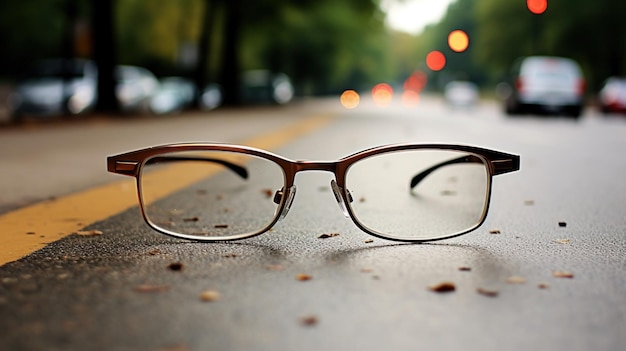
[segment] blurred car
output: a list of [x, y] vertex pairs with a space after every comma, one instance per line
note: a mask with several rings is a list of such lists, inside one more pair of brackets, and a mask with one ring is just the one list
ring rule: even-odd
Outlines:
[[531, 56], [517, 60], [512, 69], [509, 82], [511, 89], [505, 101], [505, 110], [509, 115], [531, 112], [541, 112], [554, 114], [563, 113], [569, 116], [577, 118], [581, 115], [584, 103], [584, 93], [586, 84], [579, 65], [572, 59], [560, 57], [542, 56]]
[[36, 62], [19, 81], [11, 98], [12, 113], [17, 119], [23, 115], [44, 116], [63, 114], [80, 114], [94, 107], [97, 99], [97, 68], [92, 61], [80, 59], [57, 59], [49, 59]]
[[272, 103], [281, 105], [289, 103], [293, 99], [294, 93], [294, 89], [290, 79], [285, 73], [274, 73], [268, 70], [251, 70], [243, 73], [242, 80], [242, 90], [241, 94], [242, 98], [245, 103]]
[[444, 98], [447, 105], [453, 107], [473, 107], [478, 103], [479, 95], [478, 87], [474, 83], [467, 81], [451, 81], [444, 86]]
[[168, 77], [160, 79], [158, 88], [155, 94], [151, 97], [150, 106], [151, 113], [159, 114], [166, 114], [179, 112], [191, 106], [196, 96], [197, 92], [196, 86], [191, 80], [181, 77]]
[[626, 113], [626, 78], [614, 77], [609, 77], [604, 83], [599, 93], [599, 102], [601, 111], [605, 113]]
[[124, 112], [142, 113], [149, 112], [151, 99], [157, 93], [159, 86], [159, 82], [152, 72], [142, 67], [125, 65], [119, 65], [115, 67], [116, 93], [120, 108]]

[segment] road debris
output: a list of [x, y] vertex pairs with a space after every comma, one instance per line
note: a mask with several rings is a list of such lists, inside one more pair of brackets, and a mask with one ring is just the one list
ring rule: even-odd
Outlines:
[[142, 293], [148, 293], [165, 292], [169, 290], [171, 286], [165, 285], [161, 285], [141, 284], [143, 285], [139, 285], [134, 288], [134, 291]]
[[338, 236], [341, 234], [337, 233], [323, 233], [318, 236], [319, 239], [324, 239]]
[[574, 277], [573, 273], [569, 272], [570, 271], [554, 271], [553, 274], [554, 277], [559, 278], [568, 278], [570, 279]]
[[462, 266], [457, 269], [460, 271], [471, 271], [471, 267], [466, 266]]
[[87, 237], [98, 236], [103, 234], [103, 232], [99, 230], [97, 230], [93, 229], [95, 230], [86, 230], [76, 231], [75, 234], [79, 236]]
[[431, 291], [439, 293], [443, 293], [452, 292], [456, 290], [456, 287], [454, 283], [450, 282], [441, 282], [441, 283], [434, 285], [429, 286], [428, 289]]
[[553, 242], [561, 244], [566, 244], [570, 243], [570, 239], [558, 239]]
[[300, 323], [301, 325], [310, 327], [311, 326], [317, 325], [319, 321], [318, 317], [314, 315], [308, 315], [310, 316], [305, 316], [301, 318], [300, 319]]
[[296, 280], [301, 281], [307, 281], [312, 279], [312, 276], [307, 274], [306, 274], [301, 273], [296, 275]]
[[506, 283], [511, 284], [522, 284], [526, 283], [527, 279], [523, 277], [519, 276], [512, 276], [506, 279]]
[[368, 239], [363, 242], [365, 243], [372, 243], [375, 241], [372, 239]]
[[563, 221], [559, 221], [561, 222], [558, 222], [558, 226], [561, 227], [566, 227], [567, 225], [567, 223]]
[[274, 264], [272, 265], [268, 265], [266, 266], [267, 270], [276, 271], [280, 271], [284, 270], [284, 267], [280, 265]]
[[168, 265], [168, 268], [173, 271], [181, 271], [185, 268], [184, 267], [183, 263], [179, 262], [175, 262]]
[[493, 234], [501, 234], [501, 230], [499, 229], [492, 229], [488, 231], [490, 232], [488, 233]]
[[221, 294], [217, 291], [213, 290], [205, 290], [199, 295], [199, 299], [204, 302], [211, 302], [219, 300], [221, 298]]
[[480, 287], [476, 289], [478, 293], [484, 296], [491, 297], [497, 297], [499, 293], [498, 291], [494, 289], [489, 289]]

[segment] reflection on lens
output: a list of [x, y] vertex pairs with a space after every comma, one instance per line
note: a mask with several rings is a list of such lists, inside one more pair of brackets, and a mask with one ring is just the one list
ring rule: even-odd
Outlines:
[[[173, 235], [181, 234], [190, 239], [229, 239], [248, 236], [264, 230], [274, 222], [278, 205], [274, 201], [274, 194], [284, 186], [284, 175], [281, 167], [269, 160], [245, 154], [221, 151], [179, 152], [160, 155], [146, 160], [141, 171], [140, 182], [140, 199], [147, 221], [158, 230]], [[160, 188], [190, 174], [202, 175], [201, 179], [190, 186], [162, 199]]]
[[465, 152], [442, 150], [413, 150], [380, 154], [358, 161], [348, 169], [345, 182], [352, 199], [349, 205], [356, 221], [367, 230], [389, 238], [408, 240], [430, 240], [448, 237], [463, 233], [473, 229], [483, 221], [488, 204], [490, 184], [490, 176], [487, 166], [481, 157]]

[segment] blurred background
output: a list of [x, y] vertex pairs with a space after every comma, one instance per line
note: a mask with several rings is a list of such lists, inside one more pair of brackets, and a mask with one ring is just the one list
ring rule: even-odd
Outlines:
[[[621, 79], [626, 69], [626, 2], [615, 0], [580, 0], [558, 1], [534, 0], [299, 0], [19, 0], [0, 1], [0, 115], [6, 121], [19, 121], [23, 115], [75, 115], [93, 111], [112, 113], [172, 113], [191, 108], [210, 110], [220, 106], [259, 103], [285, 104], [302, 97], [337, 96], [348, 91], [355, 95], [402, 92], [409, 103], [423, 92], [443, 93], [450, 82], [451, 95], [472, 102], [477, 91], [481, 96], [506, 99], [519, 81], [504, 85], [517, 58], [524, 56], [543, 55], [566, 57], [579, 65], [583, 81], [576, 83], [584, 93], [585, 103], [621, 113], [617, 100], [625, 85]], [[602, 89], [609, 90], [606, 104], [602, 105], [600, 96]]]

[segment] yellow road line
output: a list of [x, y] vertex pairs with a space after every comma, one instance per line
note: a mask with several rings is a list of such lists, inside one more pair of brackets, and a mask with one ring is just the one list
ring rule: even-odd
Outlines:
[[[10, 212], [0, 216], [0, 266], [18, 259], [44, 247], [48, 244], [71, 234], [91, 224], [105, 219], [137, 205], [137, 199], [134, 179], [128, 178], [121, 181], [97, 187], [84, 191], [37, 204]], [[320, 115], [305, 119], [285, 128], [244, 141], [242, 144], [268, 150], [275, 149], [298, 137], [311, 132], [327, 124], [333, 117], [325, 115]], [[173, 186], [161, 195], [165, 196], [189, 184], [190, 179], [180, 180], [177, 186]]]

